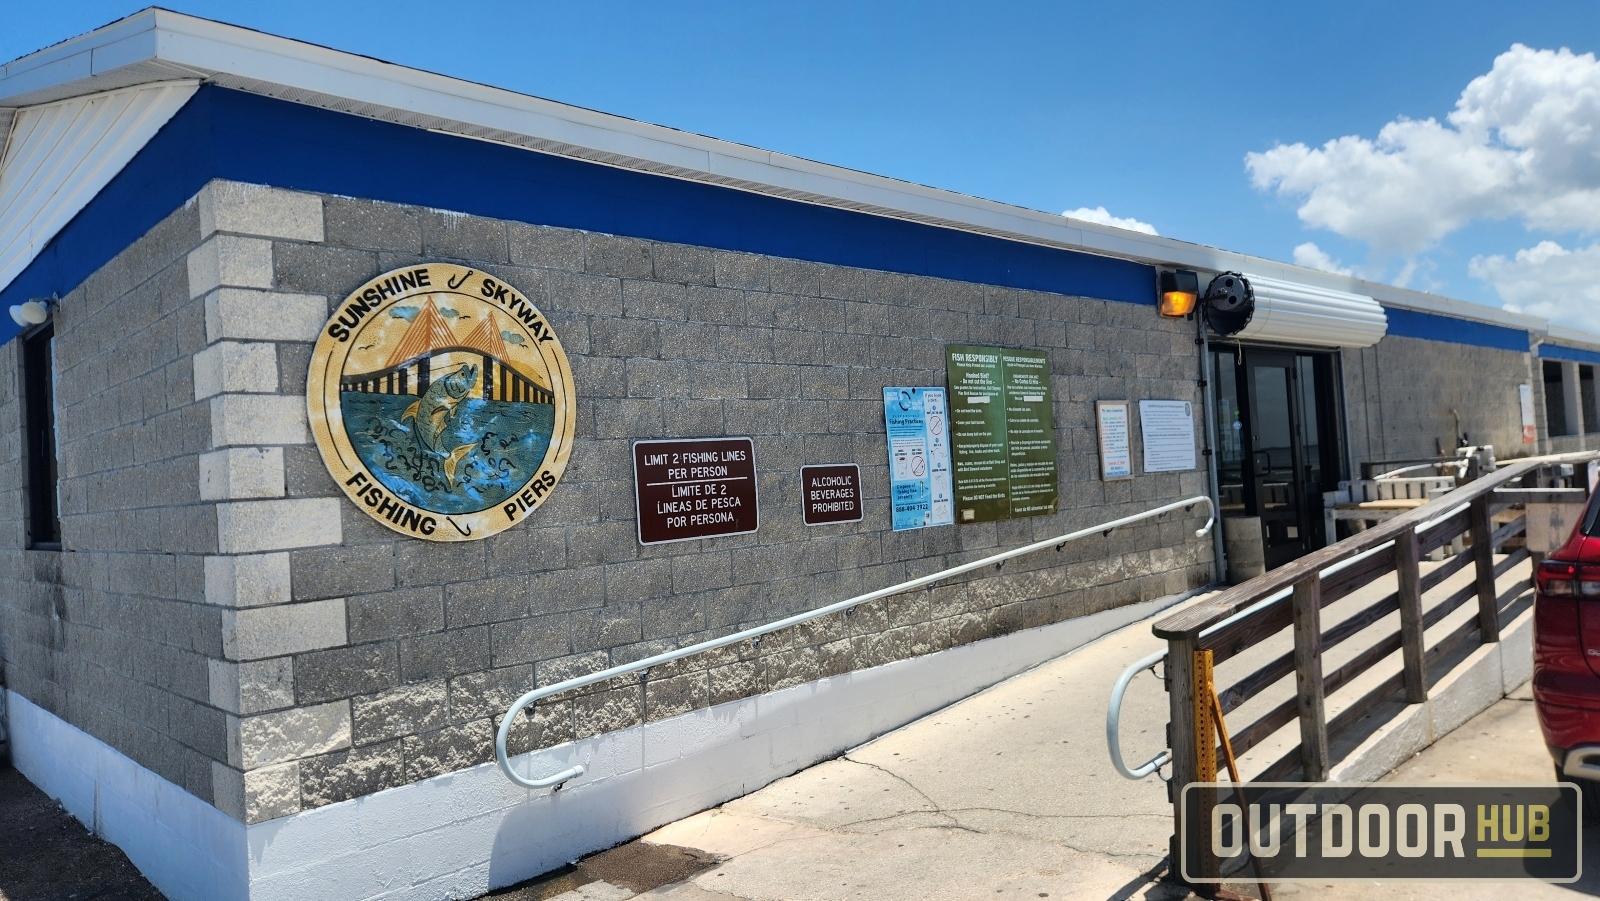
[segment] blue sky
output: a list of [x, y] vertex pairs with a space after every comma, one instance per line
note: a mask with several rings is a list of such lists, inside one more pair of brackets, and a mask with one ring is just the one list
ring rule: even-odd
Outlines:
[[[1600, 131], [1579, 144], [1579, 159], [1556, 176], [1521, 175], [1462, 209], [1426, 209], [1424, 215], [1455, 216], [1441, 237], [1419, 244], [1401, 237], [1380, 208], [1342, 225], [1296, 212], [1319, 189], [1338, 206], [1399, 189], [1380, 183], [1390, 162], [1412, 165], [1412, 190], [1451, 196], [1452, 186], [1425, 149], [1374, 153], [1342, 168], [1314, 150], [1342, 135], [1374, 140], [1388, 122], [1447, 117], [1471, 81], [1490, 72], [1513, 45], [1586, 54], [1600, 48], [1600, 5], [1591, 2], [1475, 3], [809, 3], [303, 2], [169, 1], [173, 9], [703, 134], [1056, 213], [1095, 206], [1148, 224], [1167, 236], [1290, 261], [1305, 242], [1362, 274], [1499, 307], [1508, 291], [1524, 309], [1600, 329], [1598, 292], [1580, 303], [1565, 294], [1600, 271], [1588, 217], [1539, 213], [1559, 201], [1580, 205], [1600, 184]], [[135, 4], [81, 0], [0, 0], [0, 58], [13, 58], [136, 11]], [[1600, 65], [1531, 55], [1502, 73], [1510, 84], [1534, 70], [1577, 73], [1548, 91], [1600, 96]], [[1300, 142], [1310, 155], [1280, 157], [1254, 185], [1245, 156]], [[1492, 130], [1484, 146], [1508, 150]], [[1551, 115], [1584, 118], [1587, 107]], [[1406, 194], [1391, 205], [1418, 207]]]

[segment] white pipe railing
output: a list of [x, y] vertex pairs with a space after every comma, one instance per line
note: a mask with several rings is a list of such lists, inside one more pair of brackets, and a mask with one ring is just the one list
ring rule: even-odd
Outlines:
[[752, 639], [876, 600], [924, 587], [939, 581], [1040, 551], [1053, 546], [1058, 550], [1067, 543], [1096, 534], [1108, 534], [1114, 529], [1160, 516], [1178, 509], [1190, 510], [1197, 504], [1205, 504], [1208, 510], [1207, 523], [1194, 534], [1204, 538], [1215, 524], [1216, 509], [1207, 496], [1195, 496], [1135, 514], [993, 555], [760, 626], [750, 628], [721, 637], [533, 690], [517, 699], [501, 722], [495, 740], [496, 761], [504, 775], [514, 783], [530, 789], [556, 787], [586, 772], [581, 764], [539, 779], [523, 777], [512, 770], [508, 757], [507, 744], [512, 725], [524, 709], [544, 698], [669, 663], [690, 656]]
[[1129, 684], [1138, 673], [1147, 669], [1154, 670], [1155, 666], [1165, 660], [1168, 651], [1161, 650], [1129, 666], [1122, 674], [1114, 685], [1108, 708], [1106, 725], [1107, 745], [1113, 765], [1119, 774], [1130, 780], [1139, 780], [1155, 772], [1171, 760], [1170, 750], [1163, 750], [1140, 766], [1132, 769], [1127, 765], [1122, 753], [1120, 743], [1120, 715], [1124, 694]]

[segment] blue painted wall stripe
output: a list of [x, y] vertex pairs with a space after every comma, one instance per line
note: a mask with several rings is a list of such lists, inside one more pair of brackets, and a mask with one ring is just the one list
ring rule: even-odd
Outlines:
[[[54, 292], [65, 295], [214, 178], [433, 207], [488, 217], [902, 273], [1154, 305], [1154, 269], [1144, 264], [979, 235], [626, 170], [398, 125], [206, 85], [0, 295], [0, 307]], [[16, 332], [7, 317], [5, 339]]]
[[1595, 364], [1600, 364], [1600, 352], [1592, 350], [1569, 347], [1547, 343], [1543, 343], [1538, 346], [1538, 354], [1540, 358], [1564, 361]]
[[[0, 307], [53, 293], [66, 294], [214, 178], [426, 206], [490, 217], [888, 271], [1142, 304], [1154, 303], [1154, 270], [1143, 264], [868, 215], [615, 168], [417, 129], [206, 85], [0, 295]], [[1526, 352], [1530, 342], [1524, 330], [1386, 306], [1391, 335]], [[17, 333], [7, 317], [0, 317], [0, 341]]]
[[1529, 333], [1524, 330], [1437, 314], [1384, 306], [1388, 322], [1387, 335], [1422, 339], [1522, 352], [1528, 352], [1530, 345]]

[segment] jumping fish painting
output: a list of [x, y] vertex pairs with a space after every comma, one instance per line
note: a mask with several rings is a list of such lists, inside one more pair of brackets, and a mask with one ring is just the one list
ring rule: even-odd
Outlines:
[[[461, 401], [477, 383], [478, 367], [468, 364], [464, 364], [453, 372], [433, 383], [423, 396], [406, 409], [401, 418], [402, 422], [409, 420], [414, 423], [414, 433], [419, 449], [436, 455], [442, 452], [439, 442]], [[455, 447], [446, 454], [442, 463], [448, 488], [455, 489], [455, 474], [463, 458], [477, 446], [470, 442]]]

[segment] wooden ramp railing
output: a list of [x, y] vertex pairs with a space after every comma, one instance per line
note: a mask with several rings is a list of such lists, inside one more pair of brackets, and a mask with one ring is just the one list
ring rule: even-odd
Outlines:
[[[1409, 705], [1427, 700], [1429, 667], [1478, 634], [1484, 643], [1498, 641], [1503, 617], [1529, 589], [1525, 578], [1498, 594], [1495, 581], [1531, 555], [1522, 542], [1527, 516], [1496, 515], [1532, 501], [1570, 503], [1587, 500], [1587, 479], [1572, 479], [1583, 488], [1546, 488], [1561, 481], [1559, 465], [1586, 462], [1600, 455], [1587, 453], [1512, 462], [1420, 507], [1308, 555], [1157, 622], [1153, 632], [1168, 642], [1166, 677], [1171, 715], [1169, 742], [1173, 761], [1172, 786], [1216, 781], [1220, 753], [1211, 721], [1210, 691], [1217, 690], [1223, 714], [1234, 711], [1293, 673], [1295, 694], [1268, 709], [1247, 725], [1230, 729], [1233, 753], [1244, 754], [1299, 718], [1299, 744], [1255, 775], [1254, 781], [1326, 781], [1334, 764], [1329, 744], [1400, 692]], [[1292, 634], [1292, 648], [1222, 686], [1213, 684], [1214, 668], [1287, 631]], [[1400, 668], [1344, 706], [1330, 721], [1325, 698], [1399, 652]], [[1322, 624], [1323, 609], [1363, 589], [1394, 572], [1393, 589], [1327, 629]], [[1476, 614], [1428, 645], [1424, 632], [1465, 604], [1476, 602]], [[1324, 671], [1324, 653], [1359, 634], [1368, 646], [1336, 668]], [[1423, 573], [1422, 558], [1466, 535], [1472, 546]], [[1475, 578], [1453, 591], [1442, 585], [1470, 565]], [[1174, 841], [1181, 830], [1174, 803]]]

